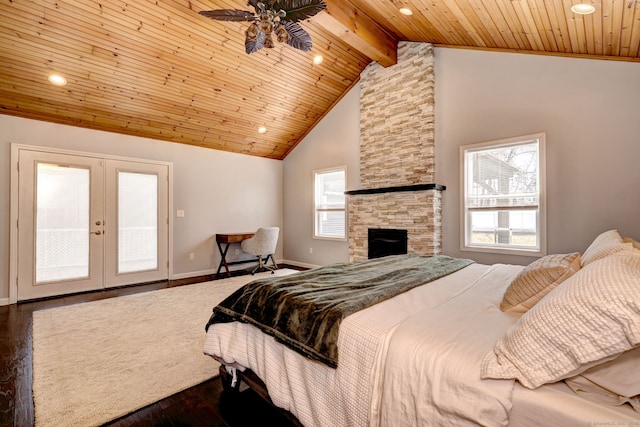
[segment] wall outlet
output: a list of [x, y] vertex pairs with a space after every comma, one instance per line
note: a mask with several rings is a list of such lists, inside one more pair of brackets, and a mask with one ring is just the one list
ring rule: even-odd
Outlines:
[[313, 249], [311, 246], [309, 249], [309, 254], [313, 254]]
[[185, 211], [183, 210], [177, 210], [176, 215], [178, 217], [185, 217]]
[[194, 259], [195, 261], [195, 252], [194, 254], [193, 252], [189, 254], [189, 259], [193, 261]]

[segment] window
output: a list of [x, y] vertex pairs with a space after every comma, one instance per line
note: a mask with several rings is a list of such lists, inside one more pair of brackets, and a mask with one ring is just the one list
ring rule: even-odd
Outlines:
[[314, 171], [314, 184], [315, 188], [314, 205], [314, 237], [318, 238], [341, 239], [346, 239], [346, 222], [345, 193], [346, 168], [342, 167], [328, 170]]
[[545, 180], [545, 134], [537, 134], [490, 142], [463, 146], [460, 150], [462, 169], [462, 195], [461, 250], [533, 255], [539, 256], [546, 254], [546, 222], [544, 202]]

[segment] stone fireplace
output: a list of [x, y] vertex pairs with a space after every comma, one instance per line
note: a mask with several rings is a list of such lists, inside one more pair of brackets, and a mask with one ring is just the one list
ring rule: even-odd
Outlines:
[[406, 254], [408, 250], [407, 245], [407, 230], [401, 229], [392, 229], [370, 228], [368, 230], [368, 257], [369, 259], [398, 254]]
[[347, 192], [348, 202], [349, 252], [351, 261], [368, 259], [368, 229], [401, 229], [407, 231], [407, 252], [428, 255], [441, 253], [441, 229], [442, 218], [441, 193], [446, 187], [434, 183], [435, 169], [434, 118], [434, 62], [432, 45], [424, 43], [400, 42], [398, 48], [398, 64], [385, 68], [373, 62], [361, 73], [360, 168], [360, 189]]

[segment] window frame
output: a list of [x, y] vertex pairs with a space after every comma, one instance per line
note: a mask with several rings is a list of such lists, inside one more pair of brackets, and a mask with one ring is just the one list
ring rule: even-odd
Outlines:
[[[331, 208], [333, 209], [319, 209], [316, 200], [317, 178], [319, 175], [337, 172], [344, 172], [344, 179], [345, 191], [347, 187], [347, 166], [345, 165], [328, 168], [313, 170], [312, 175], [312, 183], [313, 187], [312, 198], [313, 207], [312, 212], [313, 216], [312, 225], [313, 229], [312, 234], [312, 239], [335, 241], [347, 241], [348, 237], [348, 230], [347, 226], [348, 222], [347, 215], [347, 202], [346, 195], [344, 195], [344, 207], [341, 209]], [[317, 221], [319, 212], [338, 212], [340, 211], [344, 212], [344, 237], [339, 237], [323, 236], [318, 234], [318, 223]]]
[[[460, 181], [460, 251], [466, 251], [538, 257], [547, 255], [546, 180], [546, 137], [545, 133], [532, 134], [460, 146], [459, 153]], [[467, 167], [466, 158], [467, 153], [477, 151], [529, 144], [536, 141], [538, 145], [538, 187], [539, 197], [537, 211], [536, 226], [537, 248], [528, 248], [520, 246], [501, 244], [479, 244], [470, 242], [470, 215], [473, 210], [467, 207], [467, 182], [466, 171]]]

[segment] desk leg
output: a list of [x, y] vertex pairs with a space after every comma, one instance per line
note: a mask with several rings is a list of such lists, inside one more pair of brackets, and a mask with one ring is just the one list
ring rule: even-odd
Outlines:
[[226, 243], [226, 246], [223, 251], [221, 244], [219, 243], [221, 242], [216, 242], [220, 253], [221, 255], [221, 260], [219, 265], [217, 271], [216, 275], [219, 275], [222, 267], [224, 265], [226, 272], [228, 277], [231, 277], [227, 262], [226, 261], [226, 257], [228, 249], [229, 249], [230, 243]]

